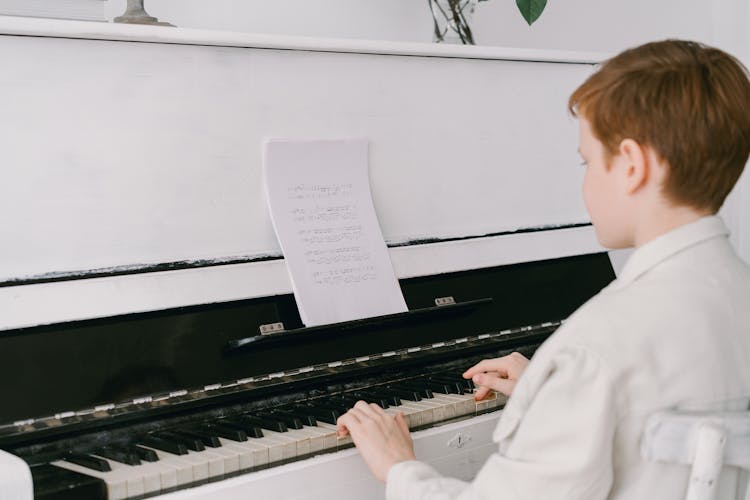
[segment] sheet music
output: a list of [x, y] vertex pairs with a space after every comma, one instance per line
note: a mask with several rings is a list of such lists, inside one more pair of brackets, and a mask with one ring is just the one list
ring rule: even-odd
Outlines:
[[266, 193], [272, 221], [284, 255], [302, 320], [305, 325], [313, 326], [407, 311], [373, 207], [368, 174], [368, 143], [365, 139], [325, 141], [292, 141], [272, 140], [266, 143], [264, 162]]

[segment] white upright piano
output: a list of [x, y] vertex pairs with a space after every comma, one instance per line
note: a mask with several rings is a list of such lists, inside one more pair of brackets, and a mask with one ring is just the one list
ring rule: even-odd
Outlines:
[[[493, 449], [490, 435], [503, 407], [501, 397], [477, 403], [459, 373], [478, 360], [518, 350], [529, 355], [575, 309], [614, 278], [610, 262], [597, 244], [579, 195], [582, 174], [576, 152], [576, 123], [566, 112], [567, 96], [591, 71], [599, 55], [490, 48], [276, 37], [167, 28], [0, 17], [0, 235], [0, 387], [0, 449], [23, 459], [31, 470], [35, 498], [292, 499], [381, 498], [383, 493], [347, 439], [337, 439], [332, 423], [359, 398], [405, 413], [413, 430], [417, 455], [448, 475], [470, 480]], [[409, 312], [311, 328], [300, 321], [283, 258], [268, 218], [262, 178], [262, 146], [266, 139], [332, 139], [362, 137], [369, 139], [369, 173], [375, 208]]]

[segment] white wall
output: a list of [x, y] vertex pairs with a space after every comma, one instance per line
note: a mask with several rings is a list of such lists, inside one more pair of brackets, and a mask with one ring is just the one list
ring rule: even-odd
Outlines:
[[[739, 56], [747, 65], [750, 60], [750, 2], [746, 0], [631, 0], [627, 1], [571, 0], [550, 2], [540, 19], [530, 28], [520, 16], [513, 0], [490, 0], [479, 4], [474, 21], [475, 36], [479, 44], [501, 46], [614, 52], [645, 41], [673, 37], [694, 39], [718, 46]], [[146, 7], [150, 14], [183, 27], [314, 36], [430, 42], [433, 27], [426, 0], [146, 0]], [[124, 11], [126, 0], [0, 0], [0, 13], [16, 14], [27, 4], [28, 15], [43, 15], [41, 5], [46, 2], [56, 13], [51, 17], [60, 17], [60, 3], [67, 3], [72, 17], [84, 18], [78, 9], [85, 5], [97, 13], [86, 12], [88, 17], [111, 19]], [[733, 241], [746, 260], [750, 261], [750, 215], [750, 175], [744, 175], [722, 212], [733, 230]]]
[[[716, 2], [701, 0], [632, 0], [628, 1], [572, 0], [550, 2], [540, 19], [530, 28], [522, 18], [513, 0], [490, 0], [479, 4], [475, 15], [474, 30], [478, 43], [485, 45], [593, 51], [618, 51], [625, 47], [658, 38], [679, 37], [711, 41], [713, 30], [711, 20]], [[149, 14], [182, 27], [300, 35], [429, 42], [432, 35], [432, 22], [426, 0], [197, 0], [145, 0]], [[125, 0], [109, 0], [105, 8], [109, 19], [124, 11]], [[726, 3], [744, 4], [744, 0], [722, 0]]]

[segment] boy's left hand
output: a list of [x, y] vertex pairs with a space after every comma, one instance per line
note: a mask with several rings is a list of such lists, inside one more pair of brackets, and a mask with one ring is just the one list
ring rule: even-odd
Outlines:
[[409, 429], [403, 414], [399, 413], [394, 417], [385, 413], [379, 405], [358, 401], [355, 406], [337, 420], [338, 432], [339, 436], [350, 434], [354, 443], [360, 451], [363, 458], [376, 478], [384, 482], [391, 467], [397, 463], [415, 459], [412, 440], [409, 434]]

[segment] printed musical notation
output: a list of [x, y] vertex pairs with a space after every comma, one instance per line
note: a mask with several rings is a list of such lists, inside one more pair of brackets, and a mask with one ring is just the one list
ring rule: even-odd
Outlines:
[[363, 140], [341, 141], [313, 141], [309, 142], [271, 141], [266, 145], [265, 168], [267, 192], [272, 221], [284, 254], [302, 319], [306, 325], [311, 326], [407, 311], [375, 214], [369, 187], [367, 156], [367, 142]]

